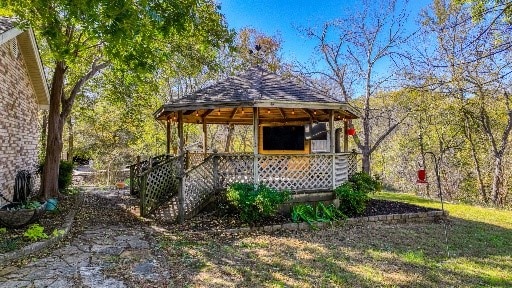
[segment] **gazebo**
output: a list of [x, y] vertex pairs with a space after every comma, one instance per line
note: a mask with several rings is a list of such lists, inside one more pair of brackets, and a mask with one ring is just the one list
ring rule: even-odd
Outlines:
[[[131, 175], [141, 196], [141, 212], [143, 216], [153, 212], [163, 213], [172, 218], [178, 217], [180, 221], [197, 213], [216, 192], [235, 182], [262, 183], [277, 189], [288, 189], [295, 193], [317, 193], [331, 191], [348, 179], [349, 175], [355, 172], [356, 162], [355, 153], [348, 152], [348, 127], [351, 120], [357, 118], [358, 111], [347, 103], [324, 95], [259, 67], [254, 67], [239, 75], [229, 77], [210, 86], [165, 104], [154, 113], [155, 119], [166, 122], [167, 138], [167, 155], [131, 165]], [[253, 125], [253, 153], [218, 153], [207, 150], [208, 137], [207, 128], [208, 124]], [[184, 123], [201, 124], [203, 133], [203, 152], [193, 153], [185, 151], [185, 142], [183, 128]], [[171, 128], [173, 124], [177, 125], [178, 149], [176, 157], [171, 156]], [[337, 121], [343, 123], [335, 130]]]

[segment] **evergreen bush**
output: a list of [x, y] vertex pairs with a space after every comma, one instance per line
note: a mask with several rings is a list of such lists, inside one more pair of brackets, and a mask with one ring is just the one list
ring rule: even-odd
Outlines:
[[363, 213], [370, 198], [368, 194], [380, 191], [382, 185], [378, 178], [374, 178], [363, 172], [358, 172], [350, 177], [348, 181], [344, 183], [335, 189], [335, 193], [340, 202], [339, 206], [339, 210], [347, 216], [355, 216]]
[[279, 206], [290, 199], [291, 199], [291, 194], [289, 190], [279, 191], [262, 184], [260, 185], [256, 185], [249, 183], [232, 183], [227, 190], [226, 197], [228, 201], [240, 214], [241, 221], [252, 223], [274, 215], [277, 213]]

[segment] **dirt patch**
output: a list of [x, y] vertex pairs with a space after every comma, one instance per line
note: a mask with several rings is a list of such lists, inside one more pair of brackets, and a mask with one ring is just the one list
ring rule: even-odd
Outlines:
[[368, 204], [364, 214], [361, 216], [370, 216], [383, 215], [396, 214], [415, 213], [433, 211], [438, 209], [433, 209], [414, 205], [400, 202], [390, 201], [384, 200], [372, 199], [369, 204]]

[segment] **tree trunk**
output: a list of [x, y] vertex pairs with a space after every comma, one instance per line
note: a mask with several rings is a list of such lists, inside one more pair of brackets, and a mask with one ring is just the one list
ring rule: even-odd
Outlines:
[[45, 199], [59, 196], [58, 186], [59, 166], [63, 144], [62, 139], [63, 121], [60, 116], [61, 102], [61, 98], [64, 87], [64, 76], [65, 70], [64, 63], [58, 62], [55, 67], [50, 94], [50, 100], [48, 120], [48, 131], [46, 149], [46, 155], [44, 164], [40, 194]]
[[232, 142], [232, 138], [234, 131], [234, 125], [232, 124], [231, 123], [228, 127], [228, 132], [226, 140], [226, 145], [224, 151], [226, 152], [230, 152], [231, 142]]
[[492, 197], [493, 203], [495, 206], [499, 206], [503, 204], [502, 202], [503, 179], [504, 172], [503, 167], [503, 155], [496, 155], [495, 157], [494, 170], [493, 178], [492, 191]]
[[370, 168], [371, 154], [369, 150], [370, 149], [364, 149], [362, 152], [362, 171], [368, 173], [366, 174], [370, 174]]
[[484, 203], [488, 203], [488, 196], [483, 181], [481, 169], [478, 159], [477, 153], [475, 145], [470, 129], [468, 116], [464, 114], [465, 118], [465, 133], [470, 145], [472, 157], [475, 167], [475, 171], [476, 171], [480, 194], [484, 202]]
[[68, 117], [68, 124], [67, 122], [68, 128], [68, 143], [67, 160], [71, 162], [72, 163], [73, 162], [74, 152], [74, 144], [73, 142], [74, 138], [73, 125], [72, 120], [72, 116]]

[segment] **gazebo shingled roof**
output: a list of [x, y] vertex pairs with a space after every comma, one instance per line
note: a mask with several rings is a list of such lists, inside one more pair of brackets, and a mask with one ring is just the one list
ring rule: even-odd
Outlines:
[[154, 113], [155, 118], [159, 120], [166, 120], [179, 111], [183, 112], [183, 121], [190, 123], [200, 123], [204, 121], [211, 123], [227, 123], [252, 124], [252, 109], [243, 108], [256, 108], [265, 109], [268, 113], [262, 113], [262, 121], [305, 121], [309, 120], [328, 121], [329, 111], [333, 110], [338, 119], [354, 119], [359, 117], [356, 109], [347, 103], [327, 96], [270, 72], [260, 67], [253, 67], [239, 75], [229, 77], [212, 85], [165, 104]]

